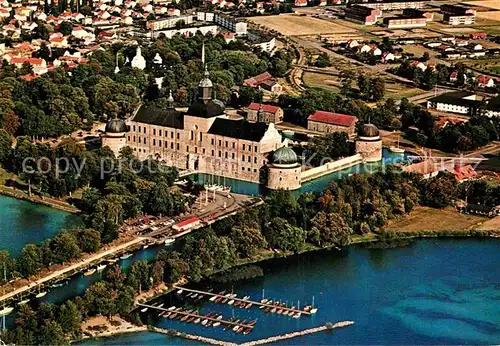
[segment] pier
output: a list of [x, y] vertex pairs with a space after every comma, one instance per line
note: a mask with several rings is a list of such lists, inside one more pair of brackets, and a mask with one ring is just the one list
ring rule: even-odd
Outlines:
[[201, 318], [203, 320], [208, 320], [214, 322], [219, 322], [222, 324], [234, 326], [243, 327], [249, 329], [253, 329], [255, 325], [253, 325], [243, 324], [235, 321], [231, 321], [227, 320], [204, 316], [199, 314], [184, 312], [186, 311], [170, 310], [151, 305], [144, 304], [140, 303], [137, 303], [138, 306], [145, 307], [161, 311], [162, 312], [168, 312], [175, 313], [178, 315]]
[[354, 324], [354, 321], [341, 321], [334, 324], [322, 326], [285, 334], [239, 344], [215, 339], [186, 333], [173, 330], [169, 330], [157, 327], [152, 328], [153, 331], [167, 335], [180, 337], [191, 340], [203, 342], [209, 344], [221, 346], [253, 346], [260, 345], [307, 335], [320, 332], [349, 326]]
[[277, 308], [281, 309], [290, 313], [299, 313], [307, 315], [312, 315], [312, 313], [308, 311], [302, 310], [298, 307], [294, 309], [286, 307], [277, 306], [272, 304], [264, 303], [256, 301], [248, 300], [240, 298], [234, 297], [226, 297], [222, 295], [215, 293], [205, 291], [190, 289], [178, 286], [174, 286], [174, 288], [184, 291], [189, 292], [196, 293], [212, 297], [214, 296], [223, 298], [227, 298], [231, 300], [242, 302], [246, 304], [251, 303], [252, 305], [273, 308]]

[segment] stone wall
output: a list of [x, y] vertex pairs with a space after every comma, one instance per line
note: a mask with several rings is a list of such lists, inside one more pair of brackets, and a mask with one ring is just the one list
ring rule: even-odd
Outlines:
[[355, 155], [351, 156], [335, 161], [327, 163], [321, 166], [312, 168], [301, 173], [301, 182], [303, 183], [312, 179], [315, 179], [327, 174], [343, 169], [351, 167], [357, 164], [362, 163], [363, 160], [360, 154]]

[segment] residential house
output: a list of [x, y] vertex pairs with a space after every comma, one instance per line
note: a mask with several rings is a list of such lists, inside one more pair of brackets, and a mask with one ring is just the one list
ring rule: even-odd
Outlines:
[[489, 87], [494, 87], [495, 85], [495, 80], [491, 77], [483, 75], [481, 75], [476, 78], [478, 86], [479, 87], [484, 87], [482, 88]]
[[267, 72], [265, 72], [258, 75], [248, 79], [244, 80], [243, 85], [244, 85], [252, 87], [261, 87], [272, 92], [277, 93], [281, 93], [282, 91], [282, 86], [278, 83], [275, 80], [272, 76], [272, 75]]

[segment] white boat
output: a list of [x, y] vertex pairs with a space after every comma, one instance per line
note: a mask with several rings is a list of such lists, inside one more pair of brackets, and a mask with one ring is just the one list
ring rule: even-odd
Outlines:
[[147, 249], [149, 246], [149, 244], [147, 244], [143, 246], [143, 249]]
[[106, 264], [102, 264], [97, 267], [97, 271], [101, 271], [105, 269], [107, 266]]
[[175, 241], [175, 239], [171, 238], [167, 238], [164, 243], [166, 247], [167, 246], [173, 244]]
[[194, 293], [191, 297], [192, 298], [196, 298], [198, 295], [198, 293]]
[[268, 302], [268, 299], [262, 299], [260, 302], [264, 304]]
[[401, 148], [395, 146], [391, 146], [390, 148], [389, 146], [389, 151], [394, 152], [392, 153], [403, 154], [405, 153], [405, 150]]
[[209, 301], [213, 302], [214, 301], [217, 299], [217, 296], [211, 296], [213, 297], [209, 298]]
[[18, 306], [26, 304], [30, 301], [30, 299], [26, 299], [24, 300], [23, 300], [17, 303]]
[[314, 314], [319, 310], [317, 308], [313, 308], [310, 310], [310, 314]]
[[11, 313], [14, 309], [13, 307], [5, 307], [1, 310], [0, 311], [0, 316], [5, 316]]
[[162, 303], [157, 306], [158, 308], [162, 308], [164, 305], [164, 303]]
[[216, 318], [218, 320], [222, 320], [223, 316], [221, 315]]
[[219, 322], [215, 322], [213, 325], [213, 327], [217, 327], [221, 325], [221, 323]]
[[130, 258], [132, 255], [132, 253], [128, 253], [130, 254], [125, 254], [121, 256], [120, 255], [120, 259], [124, 260]]
[[293, 318], [296, 318], [297, 319], [301, 317], [301, 313], [300, 312], [296, 312], [293, 316]]
[[251, 297], [249, 296], [245, 296], [244, 295], [243, 300], [247, 300]]
[[394, 152], [392, 153], [403, 154], [405, 153], [405, 150], [399, 147], [399, 138], [398, 136], [397, 145], [398, 146], [393, 146], [389, 147], [389, 151]]
[[231, 300], [226, 304], [230, 305], [234, 304], [235, 301], [233, 300]]
[[86, 276], [90, 276], [96, 272], [96, 269], [94, 268], [89, 270], [82, 275]]
[[180, 288], [177, 292], [177, 294], [182, 294], [183, 292], [182, 288], [181, 290]]
[[41, 298], [44, 297], [47, 293], [47, 291], [43, 291], [39, 292], [35, 297], [37, 298]]
[[146, 307], [142, 309], [141, 308], [141, 312], [145, 312], [149, 309]]
[[202, 325], [206, 325], [208, 323], [208, 319], [206, 319], [202, 321], [201, 324]]
[[167, 309], [168, 311], [172, 311], [176, 309], [176, 307], [174, 306], [172, 306]]
[[240, 327], [241, 326], [238, 325], [234, 326], [232, 330], [236, 332]]

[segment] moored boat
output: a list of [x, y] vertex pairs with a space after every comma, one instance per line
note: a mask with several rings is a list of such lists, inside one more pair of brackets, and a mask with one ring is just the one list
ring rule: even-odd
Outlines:
[[194, 320], [195, 325], [196, 324], [200, 323], [201, 319], [202, 318], [198, 318]]
[[183, 292], [182, 288], [181, 290], [180, 288], [177, 292], [177, 294], [182, 294]]
[[39, 292], [35, 297], [37, 298], [41, 298], [44, 297], [47, 293], [47, 291], [43, 291]]
[[90, 276], [92, 275], [97, 271], [95, 270], [97, 269], [93, 268], [89, 270], [82, 275], [86, 276]]
[[120, 257], [121, 260], [124, 260], [129, 258], [134, 254], [130, 253], [127, 253], [129, 254], [124, 254], [121, 256]]
[[146, 307], [140, 310], [140, 311], [144, 313], [145, 312], [148, 310], [148, 307]]
[[164, 242], [165, 246], [168, 246], [174, 243], [175, 241], [175, 239], [171, 238], [167, 238]]
[[26, 299], [24, 300], [23, 300], [17, 303], [18, 306], [26, 304], [30, 301], [30, 299]]
[[107, 266], [106, 264], [102, 264], [97, 267], [97, 271], [101, 271], [105, 269]]
[[235, 301], [232, 299], [226, 304], [231, 305], [233, 305]]
[[5, 316], [10, 314], [14, 309], [13, 307], [5, 307], [1, 310], [0, 311], [0, 316]]

